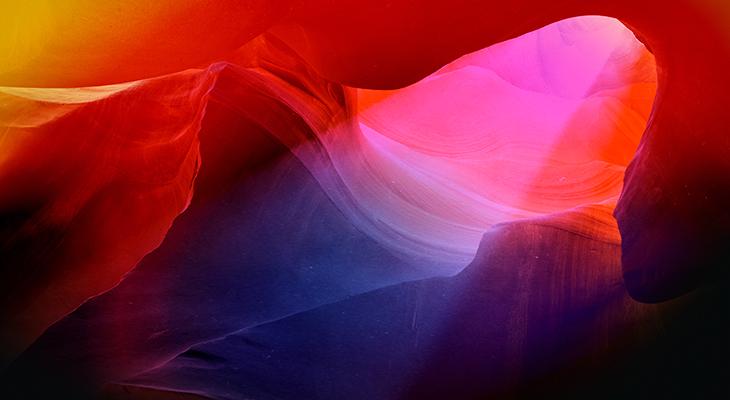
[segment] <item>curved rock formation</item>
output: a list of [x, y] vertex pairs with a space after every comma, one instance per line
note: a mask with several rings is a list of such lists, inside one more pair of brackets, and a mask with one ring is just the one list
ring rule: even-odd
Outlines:
[[[726, 243], [730, 243], [730, 143], [725, 100], [730, 68], [730, 9], [719, 0], [631, 1], [521, 0], [505, 3], [464, 0], [447, 2], [371, 1], [118, 2], [113, 5], [81, 0], [63, 6], [42, 0], [0, 7], [0, 127], [0, 250], [2, 290], [2, 352], [7, 393], [21, 397], [49, 395], [96, 396], [104, 385], [108, 396], [186, 394], [215, 398], [391, 398], [523, 396], [543, 389], [556, 395], [581, 394], [631, 372], [650, 389], [613, 388], [617, 396], [681, 393], [691, 387], [707, 397], [722, 391], [727, 277]], [[688, 378], [687, 368], [700, 368], [703, 373]], [[673, 382], [663, 389], [664, 374]]]

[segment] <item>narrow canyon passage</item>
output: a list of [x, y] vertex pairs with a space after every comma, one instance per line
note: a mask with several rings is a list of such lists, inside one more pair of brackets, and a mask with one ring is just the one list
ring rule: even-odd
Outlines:
[[[632, 386], [618, 386], [607, 392], [619, 396], [680, 393], [699, 384], [708, 396], [719, 388], [727, 346], [721, 346], [728, 256], [730, 153], [725, 105], [730, 36], [723, 28], [730, 13], [711, 0], [659, 3], [557, 1], [552, 3], [426, 2], [417, 9], [407, 2], [324, 3], [183, 1], [175, 6], [128, 1], [115, 8], [80, 0], [63, 7], [38, 1], [7, 8], [19, 20], [37, 15], [36, 24], [7, 23], [3, 29], [27, 40], [0, 42], [8, 58], [0, 66], [0, 228], [3, 383], [16, 395], [49, 392], [130, 398], [194, 395], [210, 398], [395, 398], [531, 396], [539, 392], [585, 395], [632, 370]], [[695, 364], [706, 364], [701, 375], [684, 374]]]

